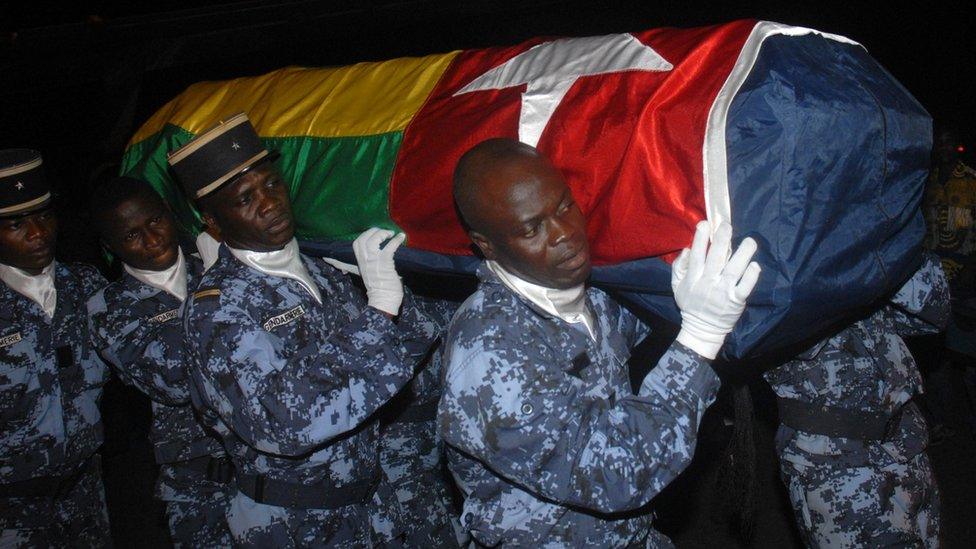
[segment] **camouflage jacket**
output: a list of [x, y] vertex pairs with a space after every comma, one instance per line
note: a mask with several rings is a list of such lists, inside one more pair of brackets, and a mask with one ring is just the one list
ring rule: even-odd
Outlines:
[[631, 392], [626, 365], [631, 348], [649, 332], [646, 326], [602, 292], [591, 288], [586, 295], [597, 322], [595, 341], [583, 330], [546, 314], [505, 287], [484, 265], [480, 267], [481, 287], [461, 307], [450, 325], [445, 351], [446, 379], [438, 417], [439, 432], [448, 446], [448, 464], [466, 499], [461, 522], [481, 544], [522, 546], [620, 546], [643, 543], [653, 546], [667, 544], [667, 538], [652, 530], [650, 513], [615, 514], [643, 507], [687, 466], [693, 455], [699, 421], [721, 384], [705, 359], [675, 342], [644, 380], [637, 396]]
[[57, 291], [57, 305], [53, 319], [49, 319], [35, 302], [0, 283], [0, 483], [9, 483], [40, 476], [60, 475], [71, 472], [98, 449], [103, 440], [102, 425], [98, 405], [102, 390], [109, 377], [108, 368], [100, 361], [91, 347], [85, 304], [85, 300], [105, 284], [105, 280], [92, 266], [58, 264], [55, 270], [55, 287]]
[[417, 370], [412, 380], [391, 404], [393, 409], [386, 416], [387, 421], [394, 422], [407, 407], [433, 405], [435, 408], [441, 395], [443, 371], [443, 339], [449, 322], [460, 303], [454, 301], [435, 299], [412, 295], [410, 299], [411, 307], [417, 308], [420, 313], [414, 316], [419, 319], [412, 328], [420, 337], [409, 338], [405, 343], [411, 355], [420, 356], [426, 354], [421, 368]]
[[[845, 328], [835, 335], [818, 343], [795, 359], [765, 374], [767, 380], [780, 398], [797, 400], [815, 407], [827, 407], [879, 413], [892, 416], [922, 389], [920, 373], [902, 337], [936, 332], [944, 328], [949, 316], [949, 295], [945, 275], [937, 259], [928, 253], [923, 264], [883, 308]], [[927, 440], [927, 431], [921, 415], [913, 405], [903, 408], [898, 424], [883, 443], [806, 433], [781, 425], [777, 437], [777, 445], [782, 459], [804, 465], [827, 463], [849, 467], [871, 464], [881, 466], [895, 462], [905, 462], [923, 450]]]
[[[153, 414], [151, 433], [157, 463], [174, 463], [208, 455], [222, 455], [223, 451], [219, 441], [205, 431], [195, 415], [190, 402], [189, 383], [183, 355], [182, 303], [171, 294], [143, 283], [126, 272], [122, 278], [110, 284], [88, 301], [93, 343], [100, 355], [113, 366], [122, 380], [145, 394], [151, 399]], [[192, 292], [202, 275], [202, 262], [192, 256], [187, 256], [188, 290]]]
[[303, 256], [305, 266], [322, 293], [323, 303], [319, 304], [296, 280], [265, 275], [242, 264], [222, 246], [216, 264], [204, 274], [196, 293], [188, 299], [184, 317], [186, 350], [192, 376], [191, 393], [221, 435], [239, 473], [264, 475], [269, 479], [296, 484], [329, 484], [341, 486], [379, 474], [377, 458], [378, 423], [370, 417], [411, 379], [416, 363], [431, 343], [416, 327], [422, 316], [407, 298], [398, 324], [370, 306], [346, 276], [323, 261]]

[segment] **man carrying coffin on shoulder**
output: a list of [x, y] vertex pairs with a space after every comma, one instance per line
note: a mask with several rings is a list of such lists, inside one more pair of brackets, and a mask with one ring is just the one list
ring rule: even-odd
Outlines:
[[238, 492], [231, 502], [228, 520], [235, 544], [251, 546], [372, 546], [398, 537], [403, 529], [398, 502], [378, 463], [379, 425], [373, 413], [407, 384], [431, 340], [415, 327], [426, 321], [416, 308], [404, 304], [404, 290], [392, 258], [405, 236], [378, 229], [367, 230], [353, 244], [366, 292], [366, 300], [345, 274], [323, 261], [299, 253], [288, 188], [245, 114], [239, 114], [201, 134], [170, 156], [170, 165], [200, 209], [204, 222], [223, 238], [216, 262], [204, 275], [197, 291], [189, 298], [184, 317], [186, 343], [196, 401], [219, 432], [236, 466]]

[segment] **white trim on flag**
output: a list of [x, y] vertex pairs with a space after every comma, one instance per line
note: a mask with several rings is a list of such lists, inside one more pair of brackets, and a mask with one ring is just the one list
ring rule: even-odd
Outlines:
[[862, 45], [845, 37], [801, 27], [794, 27], [767, 21], [760, 21], [755, 26], [746, 40], [735, 64], [710, 109], [706, 124], [703, 148], [703, 176], [706, 213], [713, 235], [720, 222], [725, 221], [731, 224], [731, 212], [728, 179], [726, 137], [727, 115], [732, 102], [743, 84], [752, 71], [762, 45], [767, 38], [778, 35], [797, 36], [816, 34], [828, 39], [858, 46]]

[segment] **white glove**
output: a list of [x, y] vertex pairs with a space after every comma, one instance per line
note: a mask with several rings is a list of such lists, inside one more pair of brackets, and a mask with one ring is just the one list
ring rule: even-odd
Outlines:
[[[404, 295], [402, 282], [396, 270], [393, 258], [395, 252], [403, 242], [406, 236], [403, 232], [395, 236], [393, 231], [373, 227], [363, 232], [353, 243], [353, 248], [363, 282], [366, 288], [368, 305], [394, 316], [398, 314]], [[391, 239], [384, 248], [380, 248], [381, 243], [388, 238]]]
[[745, 238], [733, 256], [729, 259], [732, 229], [728, 223], [720, 223], [708, 252], [709, 226], [705, 220], [697, 225], [691, 249], [684, 249], [672, 265], [672, 289], [682, 317], [681, 328], [676, 340], [705, 358], [715, 359], [728, 333], [732, 330], [745, 308], [745, 302], [757, 283], [761, 270], [759, 264], [750, 261], [757, 249], [757, 243], [752, 238]]
[[344, 273], [349, 274], [353, 274], [357, 276], [360, 276], [359, 266], [343, 262], [333, 258], [323, 257], [324, 261]]

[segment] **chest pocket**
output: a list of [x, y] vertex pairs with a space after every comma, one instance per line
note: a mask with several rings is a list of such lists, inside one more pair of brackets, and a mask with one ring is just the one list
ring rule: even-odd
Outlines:
[[309, 313], [306, 305], [300, 304], [273, 315], [265, 318], [262, 322], [262, 327], [268, 332], [277, 336], [287, 343], [283, 350], [287, 353], [302, 348], [311, 341], [310, 327], [307, 317]]
[[19, 327], [12, 326], [7, 329], [0, 323], [0, 376], [9, 368], [13, 368], [19, 364], [24, 364], [31, 361], [30, 352], [30, 346], [27, 340], [30, 336], [17, 328]]
[[612, 379], [608, 379], [609, 370], [603, 362], [606, 358], [584, 347], [578, 350], [574, 350], [560, 358], [559, 367], [564, 374], [562, 378], [564, 384], [567, 379], [580, 395], [601, 399], [613, 399], [615, 395], [615, 389]]
[[[84, 315], [85, 307], [79, 303], [72, 303], [72, 307], [65, 312], [63, 317], [55, 318], [56, 332], [52, 349], [55, 366], [61, 385], [64, 395], [77, 395], [100, 384], [105, 366], [92, 357], [88, 342], [90, 341], [87, 320]], [[90, 371], [86, 373], [86, 364]]]
[[565, 371], [569, 374], [579, 379], [582, 379], [583, 371], [590, 366], [592, 362], [589, 356], [586, 352], [582, 352], [572, 359], [569, 368]]
[[162, 312], [149, 317], [146, 321], [153, 325], [164, 324], [178, 319], [179, 317], [180, 308], [179, 307]]
[[17, 365], [3, 361], [0, 365], [0, 422], [7, 427], [17, 420], [19, 416], [23, 415], [29, 407], [23, 405], [22, 401], [27, 390], [30, 373], [30, 365]]
[[29, 396], [28, 391], [31, 382], [36, 376], [38, 362], [33, 345], [36, 338], [32, 333], [21, 331], [18, 326], [0, 322], [0, 376], [0, 433], [14, 445], [22, 438], [21, 428], [24, 421], [33, 410], [33, 403], [29, 399], [33, 396], [36, 400], [37, 390]]
[[84, 391], [86, 387], [84, 371], [76, 352], [71, 345], [60, 345], [54, 349], [55, 359], [55, 363], [63, 392], [67, 395], [76, 395]]

